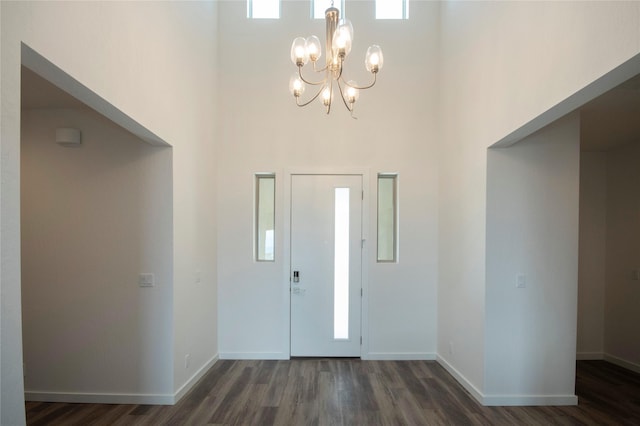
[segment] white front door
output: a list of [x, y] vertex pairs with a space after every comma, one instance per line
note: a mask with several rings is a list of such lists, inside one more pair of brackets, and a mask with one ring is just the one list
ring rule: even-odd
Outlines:
[[291, 356], [360, 357], [361, 331], [362, 193], [362, 175], [291, 175]]

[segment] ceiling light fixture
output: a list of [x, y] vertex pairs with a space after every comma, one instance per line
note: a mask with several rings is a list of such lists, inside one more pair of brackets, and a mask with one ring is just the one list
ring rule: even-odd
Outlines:
[[[358, 99], [360, 90], [368, 89], [375, 85], [377, 73], [383, 68], [383, 56], [381, 48], [375, 44], [368, 48], [365, 58], [365, 67], [373, 76], [373, 81], [369, 85], [360, 86], [354, 81], [345, 81], [343, 74], [343, 66], [346, 56], [350, 53], [353, 39], [353, 26], [348, 19], [339, 20], [339, 10], [333, 6], [333, 0], [331, 6], [325, 11], [326, 29], [326, 65], [318, 70], [317, 62], [321, 55], [321, 44], [319, 38], [313, 35], [306, 38], [298, 37], [294, 39], [291, 49], [291, 60], [299, 70], [291, 77], [289, 87], [291, 94], [295, 97], [297, 106], [304, 107], [319, 98], [329, 115], [334, 97], [333, 90], [335, 84], [345, 107], [351, 112], [352, 118], [355, 103]], [[311, 81], [302, 76], [302, 69], [310, 60], [315, 73], [324, 74], [324, 79], [317, 81]], [[301, 103], [299, 98], [304, 93], [306, 85], [320, 87], [316, 94], [308, 101]]]

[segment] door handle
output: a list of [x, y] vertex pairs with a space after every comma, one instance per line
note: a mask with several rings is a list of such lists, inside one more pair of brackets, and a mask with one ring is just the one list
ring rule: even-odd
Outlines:
[[293, 271], [293, 281], [294, 283], [298, 283], [299, 281], [299, 271], [295, 270], [297, 271]]

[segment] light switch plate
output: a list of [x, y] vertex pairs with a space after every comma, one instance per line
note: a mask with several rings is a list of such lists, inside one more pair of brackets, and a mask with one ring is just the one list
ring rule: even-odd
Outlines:
[[154, 285], [154, 274], [150, 273], [142, 273], [140, 274], [139, 275], [139, 280], [138, 282], [140, 287], [153, 287]]

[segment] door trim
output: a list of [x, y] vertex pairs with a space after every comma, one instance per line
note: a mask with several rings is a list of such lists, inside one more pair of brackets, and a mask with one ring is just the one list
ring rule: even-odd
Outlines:
[[370, 195], [370, 169], [364, 168], [286, 168], [283, 174], [283, 194], [281, 207], [283, 214], [283, 270], [282, 299], [288, 309], [283, 309], [283, 322], [285, 326], [282, 334], [283, 346], [287, 348], [287, 358], [291, 359], [291, 298], [289, 277], [291, 269], [291, 188], [292, 176], [299, 175], [349, 175], [362, 176], [362, 188], [364, 192], [362, 203], [362, 237], [365, 241], [362, 251], [361, 274], [363, 295], [361, 299], [361, 331], [362, 343], [360, 347], [360, 358], [364, 358], [364, 355], [368, 353], [368, 289], [368, 273], [370, 266], [370, 238], [369, 213], [371, 209], [370, 200], [374, 199]]

